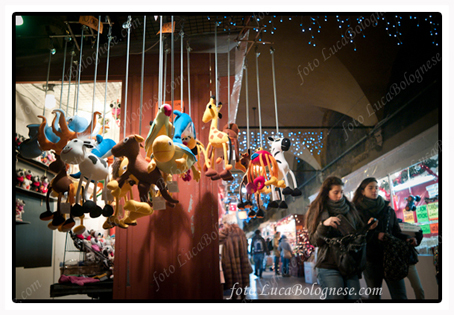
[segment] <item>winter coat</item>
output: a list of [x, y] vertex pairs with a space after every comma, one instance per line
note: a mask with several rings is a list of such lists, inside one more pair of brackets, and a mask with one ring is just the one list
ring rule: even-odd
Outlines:
[[292, 249], [286, 237], [282, 238], [280, 243], [278, 247], [279, 252], [281, 257], [284, 258], [284, 249], [290, 251], [293, 255]]
[[[319, 223], [315, 232], [309, 235], [309, 241], [313, 246], [318, 247], [317, 260], [315, 266], [319, 268], [332, 269], [338, 270], [337, 264], [335, 258], [335, 254], [332, 248], [326, 243], [325, 238], [330, 238], [341, 237], [343, 236], [339, 230], [330, 226], [323, 225], [323, 222], [331, 216], [326, 206], [324, 205], [311, 205], [311, 207], [322, 207], [320, 216]], [[362, 221], [357, 223], [357, 230], [361, 229], [365, 225]], [[354, 205], [350, 201], [346, 200], [351, 209]], [[308, 217], [308, 222], [310, 219]]]
[[225, 227], [220, 231], [219, 236], [220, 245], [223, 245], [222, 254], [222, 266], [224, 274], [226, 288], [232, 288], [236, 282], [238, 283], [237, 287], [244, 287], [249, 286], [249, 275], [252, 271], [252, 268], [250, 264], [247, 251], [248, 245], [247, 239], [242, 229], [241, 230], [237, 224], [232, 224]]
[[[389, 201], [386, 201], [386, 207], [382, 210], [378, 216], [372, 215], [369, 211], [361, 209], [358, 204], [357, 208], [364, 222], [368, 222], [371, 217], [375, 217], [379, 220], [377, 228], [369, 231], [367, 237], [366, 258], [368, 262], [372, 262], [378, 264], [383, 264], [384, 251], [383, 247], [383, 243], [378, 238], [378, 233], [383, 232], [388, 233], [390, 230], [392, 235], [404, 241], [408, 238], [410, 238], [410, 236], [402, 233], [394, 210], [389, 205]], [[389, 224], [389, 230], [387, 227], [388, 213], [391, 213]]]
[[278, 248], [279, 246], [279, 236], [276, 234], [275, 233], [273, 240], [273, 252], [276, 257], [280, 257], [280, 252]]

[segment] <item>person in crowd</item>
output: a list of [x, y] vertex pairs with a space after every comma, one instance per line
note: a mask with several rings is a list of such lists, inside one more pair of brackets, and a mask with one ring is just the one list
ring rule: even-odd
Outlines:
[[274, 267], [275, 275], [280, 275], [281, 273], [279, 272], [280, 262], [280, 255], [279, 246], [280, 236], [280, 232], [276, 232], [274, 235], [273, 241], [273, 245], [274, 263]]
[[278, 249], [280, 251], [280, 255], [282, 258], [283, 265], [282, 274], [283, 277], [290, 277], [289, 271], [289, 267], [290, 259], [284, 257], [284, 251], [286, 250], [293, 254], [293, 252], [291, 246], [288, 242], [286, 235], [282, 235], [282, 236]]
[[[365, 226], [364, 223], [354, 205], [343, 195], [343, 188], [344, 184], [340, 178], [332, 176], [325, 179], [319, 191], [318, 195], [310, 205], [306, 220], [310, 243], [319, 248], [317, 257], [316, 266], [318, 281], [323, 290], [325, 290], [327, 299], [360, 299], [359, 291], [360, 287], [359, 278], [360, 274], [347, 277], [343, 275], [339, 272], [335, 257], [334, 249], [325, 241], [329, 238], [339, 237], [343, 236], [337, 227], [342, 224], [347, 224], [354, 230], [359, 230]], [[369, 229], [373, 229], [378, 225], [375, 222]], [[336, 292], [347, 292], [347, 294], [339, 294]], [[349, 222], [341, 222], [341, 220], [346, 220]]]
[[[385, 201], [378, 193], [379, 189], [378, 182], [375, 178], [371, 177], [363, 180], [356, 190], [352, 201], [358, 210], [364, 221], [374, 218], [378, 219], [378, 226], [372, 233], [368, 233], [368, 240], [366, 252], [366, 268], [364, 272], [365, 279], [368, 287], [372, 289], [368, 299], [381, 299], [380, 295], [383, 279], [386, 281], [392, 299], [404, 300], [407, 299], [405, 284], [404, 279], [396, 281], [391, 281], [384, 278], [384, 270], [383, 265], [384, 251], [382, 241], [385, 233], [389, 231], [394, 236], [400, 239], [411, 242], [412, 246], [416, 246], [416, 239], [402, 233], [397, 220], [395, 212], [390, 206], [388, 201]], [[389, 227], [388, 224], [388, 215], [390, 215], [389, 220]]]
[[[225, 216], [222, 221], [223, 227], [219, 234], [219, 244], [222, 245], [222, 268], [225, 280], [224, 289], [227, 290], [232, 290], [232, 288], [242, 288], [242, 290], [234, 290], [235, 294], [231, 294], [232, 298], [240, 299], [244, 299], [245, 288], [250, 285], [249, 276], [252, 270], [248, 256], [248, 242], [244, 231], [238, 226], [235, 214]], [[238, 296], [237, 292], [242, 292]]]
[[255, 234], [255, 235], [252, 239], [251, 248], [251, 252], [253, 256], [255, 268], [255, 272], [254, 273], [257, 277], [262, 278], [263, 269], [263, 261], [265, 256], [265, 252], [268, 256], [269, 253], [268, 250], [267, 245], [264, 239], [261, 235], [261, 231], [256, 229]]
[[[408, 278], [413, 289], [415, 294], [416, 299], [420, 299], [421, 300], [425, 299], [425, 295], [424, 290], [421, 283], [418, 272], [416, 267], [416, 263], [414, 264], [409, 265], [409, 269], [407, 277]], [[419, 230], [419, 231], [415, 233], [416, 245], [415, 247], [420, 245], [421, 241], [422, 241], [423, 235], [422, 230]]]

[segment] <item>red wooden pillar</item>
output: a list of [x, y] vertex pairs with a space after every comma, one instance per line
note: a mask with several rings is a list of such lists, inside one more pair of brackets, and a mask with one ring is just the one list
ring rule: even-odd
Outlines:
[[[200, 182], [184, 182], [178, 178], [179, 193], [172, 194], [180, 203], [174, 208], [156, 211], [152, 215], [138, 219], [138, 224], [125, 229], [116, 228], [116, 245], [114, 279], [114, 299], [151, 299], [155, 300], [182, 299], [221, 299], [219, 268], [217, 183], [202, 175]], [[140, 56], [132, 58], [128, 86], [128, 95], [126, 135], [138, 133], [140, 118], [142, 122], [142, 135], [145, 139], [149, 130], [149, 122], [154, 119], [156, 109], [158, 79], [157, 75], [158, 71], [156, 56], [146, 57], [146, 75], [144, 79], [144, 104], [142, 117], [138, 117], [140, 102]], [[194, 122], [198, 139], [207, 145], [209, 126], [202, 122], [202, 116], [210, 96], [210, 79], [208, 55], [202, 54], [193, 54], [191, 60], [191, 96], [192, 118]], [[178, 84], [175, 88], [175, 99], [180, 99], [180, 88]], [[179, 69], [179, 58], [175, 57], [175, 69]], [[184, 102], [187, 109], [187, 95], [184, 95]], [[185, 92], [187, 89], [187, 82], [185, 82]], [[119, 138], [123, 138], [123, 130]], [[144, 149], [141, 154], [145, 155]]]

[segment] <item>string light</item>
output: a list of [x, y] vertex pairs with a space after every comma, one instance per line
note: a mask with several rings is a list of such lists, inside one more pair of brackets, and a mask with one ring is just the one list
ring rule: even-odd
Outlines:
[[[352, 45], [353, 51], [357, 52], [356, 39], [361, 37], [364, 38], [366, 37], [364, 25], [369, 26], [371, 21], [366, 21], [366, 17], [362, 16], [352, 18], [348, 17], [343, 18], [339, 15], [335, 15], [341, 40], [345, 40]], [[401, 30], [405, 23], [402, 15], [387, 15], [376, 19], [372, 26], [378, 26], [379, 22], [383, 21], [383, 25], [389, 37], [393, 38], [398, 46], [402, 46], [403, 42], [401, 38], [403, 34]], [[408, 19], [415, 22], [416, 27], [426, 26], [429, 28], [428, 32], [432, 39], [432, 45], [439, 46], [439, 38], [440, 24], [437, 15], [430, 14], [425, 16], [419, 15], [409, 15]], [[309, 20], [308, 25], [304, 26], [303, 16], [299, 16], [301, 20], [299, 24], [302, 33], [310, 33], [310, 37], [307, 42], [312, 46], [316, 47], [316, 34], [321, 33], [322, 26], [320, 21], [328, 22], [328, 15], [322, 16], [308, 16]], [[273, 24], [277, 18], [282, 24], [284, 16], [277, 17], [275, 14], [271, 16], [254, 16], [257, 22], [261, 22], [264, 33], [270, 33], [274, 35], [278, 28]], [[223, 16], [226, 21], [224, 23], [224, 31], [231, 31], [231, 25], [236, 26], [238, 21], [243, 21], [243, 26], [245, 21], [244, 17]], [[293, 21], [295, 16], [286, 16], [289, 21]], [[257, 34], [261, 27], [252, 28]], [[207, 15], [207, 19], [210, 21], [211, 17]], [[260, 38], [259, 41], [263, 42]]]

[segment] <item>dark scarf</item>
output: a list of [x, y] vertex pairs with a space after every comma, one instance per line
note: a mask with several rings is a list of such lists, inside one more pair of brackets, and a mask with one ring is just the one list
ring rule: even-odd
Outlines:
[[386, 205], [385, 200], [380, 196], [379, 195], [377, 199], [371, 199], [364, 196], [358, 204], [358, 207], [362, 210], [368, 211], [370, 213], [374, 216], [376, 216], [382, 212]]
[[326, 203], [330, 215], [333, 216], [341, 215], [345, 216], [352, 225], [352, 226], [356, 228], [357, 227], [357, 223], [351, 211], [350, 210], [350, 205], [346, 202], [346, 198], [344, 196], [338, 201], [332, 201], [329, 197]]

